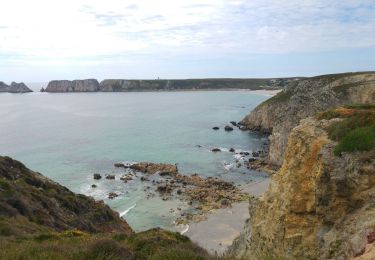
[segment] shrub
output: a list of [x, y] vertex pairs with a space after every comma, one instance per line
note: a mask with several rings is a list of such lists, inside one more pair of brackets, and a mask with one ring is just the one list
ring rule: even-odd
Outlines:
[[343, 152], [364, 151], [368, 151], [372, 149], [375, 145], [375, 123], [373, 126], [367, 127], [357, 128], [350, 131], [345, 135], [336, 147], [335, 146], [334, 153], [335, 155], [339, 155]]

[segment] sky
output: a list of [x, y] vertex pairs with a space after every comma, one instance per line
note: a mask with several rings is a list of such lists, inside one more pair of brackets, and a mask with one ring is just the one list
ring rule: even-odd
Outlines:
[[339, 72], [375, 70], [375, 0], [165, 0], [66, 0], [62, 1], [42, 0], [0, 0], [0, 81], [8, 82], [12, 81], [41, 82], [55, 79], [112, 78], [140, 79], [171, 78], [270, 77], [307, 76]]

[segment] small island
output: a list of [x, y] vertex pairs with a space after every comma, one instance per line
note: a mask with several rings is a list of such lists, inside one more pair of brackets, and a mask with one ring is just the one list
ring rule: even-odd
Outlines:
[[23, 93], [34, 92], [29, 88], [22, 82], [20, 83], [13, 82], [9, 85], [5, 84], [5, 83], [0, 81], [0, 93], [5, 93], [3, 92], [12, 93]]

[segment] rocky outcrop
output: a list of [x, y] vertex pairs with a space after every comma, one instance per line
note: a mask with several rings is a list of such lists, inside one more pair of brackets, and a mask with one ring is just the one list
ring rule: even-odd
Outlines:
[[75, 80], [71, 81], [67, 80], [58, 80], [50, 81], [47, 87], [44, 91], [47, 92], [96, 92], [100, 90], [99, 82], [95, 79], [86, 79], [84, 80]]
[[361, 73], [349, 73], [343, 74], [327, 75], [290, 82], [279, 94], [261, 104], [240, 122], [250, 129], [257, 130], [270, 134], [270, 149], [268, 163], [280, 166], [282, 164], [289, 134], [292, 129], [298, 125], [301, 119], [314, 115], [318, 112], [347, 103], [375, 103], [375, 72], [365, 72]]
[[23, 93], [32, 92], [32, 90], [28, 88], [25, 84], [21, 82], [21, 83], [12, 82], [10, 86], [4, 83], [5, 82], [0, 82], [0, 92], [17, 93]]
[[130, 169], [144, 173], [151, 174], [159, 173], [161, 175], [168, 175], [173, 176], [177, 175], [178, 171], [177, 165], [173, 164], [153, 163], [143, 162], [139, 162], [141, 163], [136, 163], [129, 166]]
[[122, 232], [129, 235], [133, 232], [127, 223], [119, 217], [119, 214], [113, 211], [106, 205], [102, 202], [97, 202], [92, 198], [82, 195], [75, 194], [64, 187], [48, 179], [40, 174], [27, 169], [23, 164], [8, 157], [0, 157], [0, 220], [8, 219], [12, 223], [7, 225], [24, 230], [21, 232], [30, 232], [34, 226], [38, 226], [44, 229], [59, 231], [75, 229], [88, 232]]
[[282, 167], [272, 178], [271, 183], [266, 193], [258, 200], [253, 200], [250, 204], [250, 219], [240, 237], [233, 245], [232, 254], [245, 259], [264, 259], [264, 257], [281, 257], [287, 259], [349, 259], [356, 256], [360, 256], [366, 259], [365, 255], [373, 254], [375, 226], [375, 150], [345, 154], [339, 157], [333, 155], [333, 150], [336, 143], [328, 138], [326, 130], [336, 119], [318, 121], [310, 117], [301, 121], [300, 125], [294, 128], [290, 133]]

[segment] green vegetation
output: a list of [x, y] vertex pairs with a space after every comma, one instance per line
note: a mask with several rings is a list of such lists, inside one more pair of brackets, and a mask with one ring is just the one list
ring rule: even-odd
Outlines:
[[375, 104], [352, 104], [350, 105], [343, 106], [348, 109], [364, 110], [375, 109]]
[[339, 144], [335, 147], [334, 152], [335, 155], [339, 155], [343, 152], [364, 151], [368, 151], [372, 149], [375, 145], [375, 124], [372, 125], [372, 126], [360, 128], [357, 128], [350, 131], [340, 140]]
[[0, 235], [0, 259], [161, 259], [214, 259], [202, 249], [191, 242], [188, 238], [177, 233], [170, 232], [159, 229], [154, 229], [143, 232], [129, 236], [126, 234], [114, 234], [109, 233], [91, 234], [73, 230], [59, 233], [54, 232], [41, 234], [28, 237], [9, 239], [2, 239]]
[[342, 118], [343, 120], [333, 123], [328, 130], [329, 138], [340, 143], [334, 148], [334, 155], [339, 156], [342, 152], [369, 151], [375, 147], [375, 104], [356, 104], [354, 105], [349, 105], [339, 108], [326, 111], [317, 115], [317, 119], [325, 119]]
[[281, 91], [276, 95], [268, 99], [259, 105], [261, 106], [267, 104], [276, 103], [285, 102], [289, 101], [293, 94], [291, 91]]

